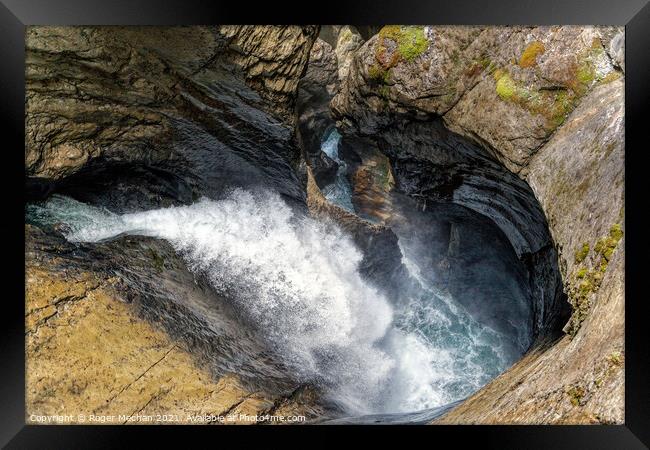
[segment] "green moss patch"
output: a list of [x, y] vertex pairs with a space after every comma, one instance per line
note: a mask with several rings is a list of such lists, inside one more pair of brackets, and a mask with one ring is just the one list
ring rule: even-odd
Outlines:
[[[575, 251], [575, 263], [580, 265], [575, 272], [569, 288], [569, 301], [572, 307], [572, 314], [564, 329], [570, 336], [575, 336], [581, 325], [586, 318], [591, 307], [591, 295], [599, 290], [613, 252], [624, 235], [620, 224], [616, 223], [611, 226], [607, 235], [597, 240], [592, 252], [587, 242], [583, 244]], [[590, 261], [586, 258], [591, 255]]]
[[420, 26], [401, 26], [391, 25], [389, 26], [384, 26], [380, 31], [378, 35], [380, 45], [384, 46], [384, 40], [389, 39], [393, 41], [397, 44], [397, 51], [401, 59], [407, 61], [411, 61], [426, 51], [428, 47], [429, 43], [425, 36], [424, 27]]
[[585, 388], [577, 385], [573, 385], [568, 387], [565, 391], [572, 405], [579, 406], [586, 394]]
[[621, 76], [619, 72], [613, 70], [605, 74], [599, 72], [598, 67], [600, 65], [606, 63], [607, 57], [606, 52], [599, 39], [594, 38], [591, 47], [576, 56], [578, 62], [572, 68], [573, 77], [567, 86], [574, 91], [577, 97], [581, 97], [588, 91], [590, 87], [597, 83], [608, 83], [617, 79]]
[[375, 48], [375, 61], [368, 69], [368, 73], [369, 79], [378, 85], [378, 92], [381, 97], [387, 99], [389, 96], [389, 86], [391, 83], [391, 69], [402, 61], [412, 61], [427, 50], [429, 44], [424, 32], [424, 27], [420, 26], [402, 26], [390, 25], [382, 28], [378, 34], [377, 41]]
[[609, 83], [621, 78], [622, 76], [620, 72], [616, 71], [612, 71], [603, 77], [601, 81], [604, 84]]
[[575, 262], [578, 264], [582, 262], [586, 258], [589, 253], [590, 249], [589, 243], [586, 242], [582, 244], [582, 245], [575, 253]]
[[607, 359], [609, 364], [615, 366], [620, 366], [623, 364], [624, 360], [623, 354], [619, 351], [615, 351], [608, 355]]
[[493, 72], [493, 76], [496, 82], [496, 93], [502, 100], [519, 104], [520, 106], [534, 114], [541, 115], [546, 119], [547, 128], [552, 131], [563, 122], [568, 113], [573, 107], [574, 95], [566, 90], [562, 89], [552, 90], [541, 90], [529, 88], [522, 83], [514, 80], [506, 70], [502, 69], [497, 69]]
[[374, 64], [370, 66], [368, 72], [369, 78], [374, 81], [384, 84], [390, 83], [391, 79], [390, 71], [385, 69], [379, 64]]
[[[565, 76], [567, 80], [562, 86], [551, 89], [539, 89], [527, 86], [522, 82], [515, 79], [503, 67], [492, 71], [496, 83], [495, 90], [501, 100], [518, 104], [531, 113], [543, 116], [546, 120], [545, 128], [550, 133], [563, 123], [570, 112], [574, 109], [578, 102], [594, 84], [612, 82], [622, 75], [616, 71], [611, 71], [605, 74], [599, 72], [598, 68], [606, 63], [606, 53], [599, 39], [594, 39], [591, 47], [578, 54], [573, 64], [567, 64]], [[539, 56], [545, 52], [542, 42], [536, 41], [528, 44], [518, 62], [512, 62], [524, 68], [535, 67]]]
[[623, 235], [623, 232], [619, 223], [612, 225], [609, 231], [608, 235], [598, 240], [594, 248], [594, 251], [602, 256], [606, 261], [610, 260], [613, 253]]
[[[424, 27], [418, 26], [402, 26], [390, 25], [382, 28], [378, 34], [377, 41], [375, 48], [375, 59], [386, 71], [403, 61], [412, 61], [427, 50], [429, 43], [425, 36]], [[392, 52], [387, 51], [390, 48], [395, 48]]]
[[539, 91], [529, 89], [522, 84], [514, 80], [507, 71], [498, 68], [493, 74], [496, 84], [496, 91], [499, 97], [503, 100], [517, 103], [529, 110], [538, 110], [542, 105], [543, 98]]
[[502, 100], [509, 101], [513, 100], [518, 99], [519, 92], [519, 88], [518, 86], [507, 73], [499, 72], [497, 81], [496, 86], [496, 91], [499, 96]]

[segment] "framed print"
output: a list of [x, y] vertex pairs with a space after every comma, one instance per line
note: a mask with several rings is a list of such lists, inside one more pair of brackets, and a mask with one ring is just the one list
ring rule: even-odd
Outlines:
[[14, 255], [5, 272], [12, 293], [6, 296], [3, 442], [10, 448], [117, 446], [125, 436], [154, 429], [199, 432], [218, 424], [216, 433], [319, 432], [392, 432], [429, 433], [500, 448], [647, 448], [649, 406], [643, 273], [643, 186], [646, 153], [642, 144], [649, 69], [647, 50], [650, 9], [646, 2], [595, 2], [588, 10], [579, 2], [501, 2], [485, 7], [415, 2], [329, 5], [318, 15], [287, 9], [187, 2], [114, 4], [4, 0], [2, 90], [6, 145], [6, 201], [11, 207], [3, 226]]

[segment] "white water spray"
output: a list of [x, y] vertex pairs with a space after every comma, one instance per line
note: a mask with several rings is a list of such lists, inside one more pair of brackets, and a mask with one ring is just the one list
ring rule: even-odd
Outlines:
[[214, 288], [232, 301], [250, 326], [254, 327], [300, 381], [316, 383], [352, 414], [417, 411], [442, 405], [466, 396], [494, 376], [483, 364], [501, 372], [510, 361], [499, 353], [499, 336], [491, 330], [481, 327], [427, 287], [408, 301], [399, 303], [400, 310], [358, 274], [362, 255], [347, 236], [335, 226], [295, 215], [277, 194], [236, 191], [219, 201], [203, 199], [192, 205], [119, 215], [60, 196], [54, 196], [43, 205], [29, 205], [28, 216], [40, 223], [65, 223], [70, 228], [64, 233], [70, 241], [95, 242], [124, 234], [145, 235], [167, 240], [185, 260], [191, 271], [205, 275]]

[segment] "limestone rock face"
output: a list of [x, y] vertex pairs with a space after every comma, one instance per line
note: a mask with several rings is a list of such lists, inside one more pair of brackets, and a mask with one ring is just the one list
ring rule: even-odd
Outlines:
[[303, 75], [310, 57], [310, 50], [318, 34], [318, 26], [222, 26], [219, 31], [225, 36], [231, 39], [228, 45], [230, 50], [236, 53], [235, 62], [242, 67], [246, 74], [246, 80], [259, 92], [262, 97], [283, 120], [292, 124], [295, 117], [293, 109], [299, 81]]
[[[588, 308], [589, 298], [597, 292], [605, 274], [612, 269], [608, 262], [624, 233], [624, 86], [622, 80], [597, 86], [580, 104], [567, 121], [529, 163], [527, 180], [540, 202], [548, 218], [551, 231], [556, 242], [568, 292], [575, 311], [569, 326], [575, 332]], [[623, 278], [622, 272], [615, 275]]]
[[[120, 166], [154, 166], [174, 165], [174, 172], [181, 172], [181, 165], [194, 166], [193, 172], [200, 171], [202, 157], [182, 153], [177, 144], [192, 135], [194, 148], [209, 145], [215, 148], [227, 146], [240, 154], [248, 152], [243, 127], [226, 128], [222, 123], [236, 124], [238, 120], [268, 139], [253, 139], [259, 142], [276, 142], [268, 157], [282, 156], [282, 161], [262, 165], [290, 165], [298, 159], [298, 152], [291, 141], [298, 82], [305, 69], [310, 49], [318, 31], [316, 27], [236, 27], [29, 27], [26, 36], [26, 175], [41, 190], [79, 173]], [[199, 130], [189, 130], [182, 121], [189, 119], [202, 126]]]
[[416, 115], [441, 114], [447, 126], [452, 130], [476, 140], [490, 149], [496, 158], [510, 170], [518, 172], [563, 120], [586, 92], [599, 82], [607, 82], [620, 77], [606, 49], [610, 47], [612, 27], [437, 27], [386, 27], [364, 45], [355, 58], [355, 67], [332, 105], [343, 120], [352, 123], [364, 133], [370, 133], [389, 124], [391, 112], [409, 112]]
[[[390, 158], [398, 188], [416, 198], [457, 202], [491, 218], [509, 238], [521, 259], [528, 264], [534, 297], [538, 342], [524, 359], [437, 422], [446, 423], [621, 423], [623, 419], [623, 318], [624, 168], [623, 101], [624, 87], [622, 29], [614, 27], [435, 27], [385, 27], [357, 51], [348, 75], [331, 104], [345, 143], [368, 139]], [[564, 323], [565, 336], [553, 346], [544, 345], [545, 337]], [[571, 307], [571, 315], [558, 314], [568, 303]]]
[[[413, 26], [405, 27], [391, 26], [384, 28], [369, 40], [355, 53], [349, 74], [342, 86], [341, 92], [333, 101], [333, 108], [343, 119], [355, 124], [363, 133], [370, 133], [390, 123], [391, 101], [398, 110], [441, 114], [450, 109], [474, 78], [465, 75], [460, 50], [465, 49], [480, 35], [481, 29], [474, 27], [427, 27]], [[467, 49], [468, 54], [478, 54], [478, 50]], [[462, 54], [463, 62], [467, 63], [471, 58]], [[481, 42], [475, 45], [481, 48], [487, 45]]]
[[364, 41], [360, 34], [352, 27], [348, 26], [343, 26], [339, 31], [337, 38], [335, 50], [336, 54], [338, 69], [338, 77], [341, 82], [347, 78], [352, 60], [356, 51], [361, 47]]
[[476, 136], [493, 148], [496, 158], [514, 173], [522, 170], [528, 160], [548, 138], [580, 100], [593, 86], [601, 82], [608, 82], [620, 76], [615, 70], [603, 44], [603, 30], [591, 27], [564, 27], [554, 28], [541, 27], [530, 30], [524, 29], [510, 37], [491, 61], [493, 65], [478, 85], [465, 95], [444, 119], [451, 129], [470, 136]]
[[574, 312], [565, 329], [570, 334], [546, 351], [539, 348], [438, 422], [448, 423], [622, 423], [624, 419], [624, 178], [624, 88], [622, 79], [610, 83], [598, 85], [583, 100], [547, 143], [537, 153], [529, 164], [527, 180], [533, 189], [549, 219], [549, 225], [558, 249], [566, 289]]
[[[57, 180], [67, 176], [108, 153], [123, 161], [163, 159], [166, 152], [163, 146], [155, 145], [156, 140], [164, 140], [169, 131], [168, 123], [163, 117], [163, 111], [156, 107], [169, 100], [174, 94], [169, 76], [163, 76], [164, 64], [153, 61], [112, 39], [111, 29], [104, 32], [93, 29], [65, 27], [30, 27], [27, 31], [26, 80], [27, 98], [26, 137], [26, 169], [28, 175]], [[146, 65], [147, 70], [137, 74], [135, 69]]]
[[[179, 423], [191, 422], [186, 415], [205, 415], [237, 410], [255, 413], [272, 407], [273, 402], [267, 395], [250, 392], [243, 388], [236, 377], [228, 376], [215, 380], [205, 371], [197, 366], [187, 351], [180, 347], [161, 331], [138, 319], [128, 305], [116, 299], [108, 286], [86, 273], [57, 277], [50, 272], [27, 267], [27, 321], [32, 325], [27, 328], [27, 350], [29, 354], [27, 377], [27, 415], [53, 415], [72, 414], [78, 424], [77, 414], [111, 416], [110, 424], [144, 422], [137, 416], [146, 415], [169, 414], [172, 422]], [[39, 306], [44, 301], [48, 306]]]

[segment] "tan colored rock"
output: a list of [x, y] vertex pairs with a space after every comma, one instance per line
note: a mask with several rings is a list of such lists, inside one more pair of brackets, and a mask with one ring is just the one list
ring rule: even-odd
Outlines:
[[[550, 229], [559, 252], [560, 266], [564, 269], [565, 287], [575, 311], [568, 327], [578, 328], [583, 315], [587, 314], [589, 299], [603, 282], [603, 272], [612, 270], [607, 265], [608, 259], [624, 232], [624, 83], [620, 79], [609, 83], [598, 85], [581, 103], [571, 115], [567, 122], [535, 156], [527, 167], [527, 180], [538, 198], [548, 218]], [[622, 271], [618, 276], [623, 277]]]
[[362, 134], [370, 135], [391, 122], [391, 114], [442, 115], [449, 128], [488, 147], [496, 158], [510, 170], [518, 172], [565, 118], [586, 92], [599, 82], [611, 80], [619, 76], [606, 50], [611, 27], [475, 27], [453, 26], [397, 27], [385, 27], [356, 53], [352, 72], [331, 105], [342, 123], [355, 126]]
[[536, 349], [514, 366], [435, 423], [624, 423], [624, 168], [624, 82], [620, 80], [597, 85], [583, 100], [545, 146], [538, 151], [526, 168], [527, 179], [545, 211], [553, 237], [559, 251], [560, 265], [563, 269], [564, 285], [574, 312], [565, 330], [570, 334], [548, 349]]
[[[217, 379], [202, 367], [181, 344], [138, 316], [131, 305], [120, 301], [111, 286], [112, 280], [99, 279], [96, 275], [71, 269], [62, 274], [29, 262], [26, 268], [26, 423], [40, 423], [38, 416], [54, 416], [54, 423], [85, 423], [106, 424], [129, 423], [155, 423], [157, 415], [165, 415], [161, 423], [204, 423], [214, 417], [223, 416], [223, 423], [256, 423], [250, 417], [274, 412], [276, 403], [283, 405], [283, 415], [301, 415], [304, 409], [314, 415], [314, 403], [307, 405], [290, 398], [278, 398], [264, 391], [252, 391], [244, 387], [236, 375], [224, 375]], [[71, 414], [72, 419], [59, 418]]]
[[289, 127], [295, 122], [293, 112], [299, 79], [305, 70], [310, 48], [317, 35], [317, 27], [234, 26], [228, 27], [57, 27], [30, 26], [26, 33], [26, 138], [25, 159], [27, 176], [55, 181], [69, 176], [88, 166], [128, 163], [156, 164], [169, 159], [172, 151], [172, 127], [169, 114], [184, 117], [205, 114], [206, 104], [219, 104], [218, 96], [210, 89], [215, 82], [228, 86], [229, 80], [223, 80], [223, 64], [240, 66], [246, 80], [260, 97], [245, 100], [275, 115]]
[[347, 78], [355, 52], [361, 47], [364, 41], [360, 34], [356, 30], [349, 26], [342, 26], [338, 33], [335, 49], [338, 67], [338, 77], [341, 82]]
[[342, 87], [341, 92], [333, 101], [332, 108], [343, 120], [347, 119], [356, 124], [362, 133], [371, 134], [378, 126], [390, 123], [388, 115], [382, 115], [390, 111], [426, 114], [432, 113], [443, 114], [455, 104], [466, 89], [476, 83], [477, 77], [472, 69], [473, 59], [478, 60], [483, 49], [491, 44], [487, 36], [482, 36], [480, 27], [389, 26], [384, 28], [364, 44], [355, 54], [350, 73]]
[[618, 76], [603, 45], [602, 30], [597, 27], [540, 27], [520, 30], [499, 46], [496, 54], [488, 54], [487, 65], [479, 83], [462, 97], [459, 101], [445, 116], [444, 121], [452, 130], [476, 139], [492, 149], [495, 157], [514, 173], [520, 171], [531, 157], [565, 119], [567, 115], [587, 92], [596, 84]]
[[235, 61], [245, 70], [247, 82], [260, 93], [262, 97], [285, 122], [293, 124], [295, 120], [293, 110], [299, 81], [305, 72], [311, 48], [318, 35], [318, 26], [223, 26], [218, 30], [225, 36], [230, 38], [229, 48], [236, 53]]

